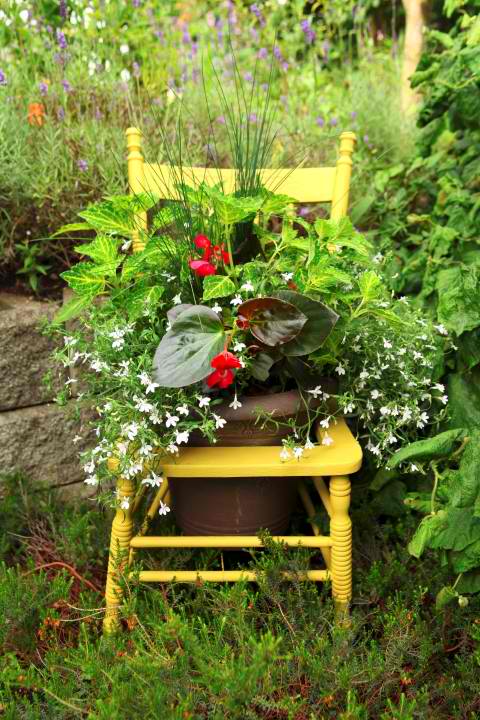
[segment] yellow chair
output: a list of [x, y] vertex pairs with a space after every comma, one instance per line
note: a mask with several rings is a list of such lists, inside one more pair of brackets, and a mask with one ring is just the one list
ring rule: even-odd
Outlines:
[[[329, 446], [319, 445], [307, 452], [301, 460], [280, 461], [278, 446], [256, 447], [215, 447], [182, 449], [178, 457], [169, 456], [161, 461], [164, 479], [136, 536], [133, 532], [133, 518], [139, 504], [135, 481], [121, 476], [117, 481], [119, 500], [128, 499], [129, 509], [117, 509], [112, 525], [106, 592], [106, 612], [103, 629], [107, 633], [118, 630], [122, 594], [120, 577], [127, 572], [134, 552], [147, 548], [250, 548], [263, 546], [258, 536], [192, 536], [154, 537], [146, 535], [150, 524], [158, 511], [161, 501], [170, 502], [168, 478], [221, 477], [227, 482], [229, 477], [280, 477], [311, 477], [330, 520], [330, 535], [322, 535], [314, 520], [315, 509], [304, 481], [300, 478], [298, 489], [314, 534], [310, 536], [284, 536], [272, 538], [291, 547], [299, 546], [320, 549], [326, 566], [325, 570], [310, 570], [297, 577], [315, 581], [331, 580], [333, 596], [340, 616], [347, 615], [352, 589], [352, 559], [351, 522], [349, 514], [351, 484], [349, 477], [361, 467], [362, 451], [343, 419], [328, 431], [334, 443]], [[347, 210], [355, 135], [349, 131], [340, 135], [339, 156], [335, 167], [261, 171], [263, 183], [302, 202], [331, 202], [331, 219], [343, 218]], [[150, 192], [168, 200], [176, 197], [175, 181], [179, 174], [167, 166], [145, 163], [141, 150], [141, 132], [135, 128], [128, 128], [127, 133], [129, 186], [133, 193]], [[255, 571], [189, 571], [167, 570], [163, 571], [140, 571], [139, 580], [145, 582], [194, 582], [198, 580], [228, 582], [242, 579], [255, 580]], [[186, 182], [218, 183], [221, 177], [226, 193], [234, 189], [235, 171], [198, 168], [182, 168], [182, 174]], [[147, 219], [145, 213], [138, 213], [138, 230], [133, 238], [133, 252], [143, 250]], [[118, 461], [112, 458], [109, 466], [113, 472], [118, 466]], [[328, 486], [324, 478], [330, 478]]]

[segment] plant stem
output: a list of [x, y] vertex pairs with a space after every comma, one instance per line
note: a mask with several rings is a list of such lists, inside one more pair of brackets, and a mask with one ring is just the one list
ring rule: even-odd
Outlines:
[[437, 470], [436, 464], [432, 464], [432, 468], [434, 475], [434, 485], [432, 490], [431, 499], [431, 514], [434, 515], [435, 513], [435, 498], [438, 486], [438, 483], [441, 477]]
[[227, 243], [227, 247], [229, 255], [229, 262], [231, 269], [234, 283], [238, 290], [238, 282], [235, 265], [234, 263], [233, 256], [231, 240], [231, 225], [226, 226], [226, 230], [227, 238], [226, 236]]

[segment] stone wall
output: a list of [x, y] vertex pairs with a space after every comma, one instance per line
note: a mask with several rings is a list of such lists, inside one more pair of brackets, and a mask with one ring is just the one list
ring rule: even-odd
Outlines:
[[[71, 406], [60, 407], [52, 401], [68, 377], [67, 372], [53, 362], [51, 356], [56, 341], [41, 332], [42, 319], [51, 319], [59, 307], [59, 303], [38, 301], [5, 293], [0, 295], [0, 474], [16, 470], [24, 471], [32, 480], [46, 482], [53, 485], [68, 485], [73, 482], [82, 482], [84, 475], [79, 464], [78, 453], [82, 447], [71, 442], [76, 434], [86, 436], [86, 427], [74, 420]], [[46, 384], [43, 379], [48, 374], [51, 381]]]

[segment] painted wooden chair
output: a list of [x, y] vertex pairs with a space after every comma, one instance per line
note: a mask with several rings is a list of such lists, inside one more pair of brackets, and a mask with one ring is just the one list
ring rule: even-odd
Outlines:
[[[361, 468], [362, 452], [343, 419], [328, 431], [334, 443], [330, 446], [318, 445], [300, 460], [280, 461], [278, 446], [260, 447], [211, 447], [182, 449], [178, 457], [169, 456], [161, 464], [164, 479], [150, 506], [138, 532], [134, 535], [134, 516], [139, 504], [135, 499], [135, 481], [119, 476], [117, 482], [119, 500], [129, 499], [129, 509], [117, 509], [112, 525], [106, 592], [105, 632], [113, 632], [120, 627], [119, 619], [122, 596], [120, 577], [127, 573], [134, 554], [141, 548], [251, 548], [263, 546], [258, 536], [147, 536], [148, 529], [162, 502], [170, 503], [168, 478], [223, 477], [227, 483], [229, 477], [279, 477], [299, 477], [298, 490], [314, 535], [273, 537], [290, 547], [319, 548], [327, 569], [308, 571], [297, 577], [314, 581], [332, 580], [332, 592], [340, 617], [347, 616], [352, 588], [352, 547], [349, 511], [351, 485], [349, 476]], [[347, 211], [355, 135], [348, 131], [340, 135], [339, 156], [335, 167], [313, 168], [300, 168], [293, 170], [262, 170], [262, 180], [266, 186], [275, 188], [303, 203], [331, 202], [331, 219], [340, 219]], [[128, 176], [131, 193], [151, 192], [165, 199], [176, 198], [175, 181], [178, 175], [167, 166], [146, 163], [141, 152], [141, 132], [134, 127], [126, 130], [128, 150]], [[187, 571], [183, 570], [149, 570], [138, 573], [141, 582], [194, 582], [198, 580], [228, 582], [242, 579], [255, 580], [255, 572], [244, 570]], [[220, 173], [226, 193], [234, 188], [234, 170], [214, 170], [202, 168], [183, 168], [185, 182], [205, 181], [210, 184], [218, 183]], [[318, 526], [314, 521], [315, 509], [305, 482], [301, 478], [310, 476], [329, 517], [330, 535], [322, 535]], [[142, 251], [145, 242], [143, 230], [147, 229], [147, 215], [141, 212], [138, 216], [138, 229], [133, 238], [133, 252]], [[118, 467], [118, 461], [112, 458], [110, 464], [112, 472]]]

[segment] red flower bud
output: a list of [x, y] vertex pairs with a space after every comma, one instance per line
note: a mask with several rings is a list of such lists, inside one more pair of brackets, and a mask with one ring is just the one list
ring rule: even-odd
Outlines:
[[250, 324], [248, 319], [240, 315], [237, 318], [237, 327], [243, 330], [244, 330], [248, 329]]

